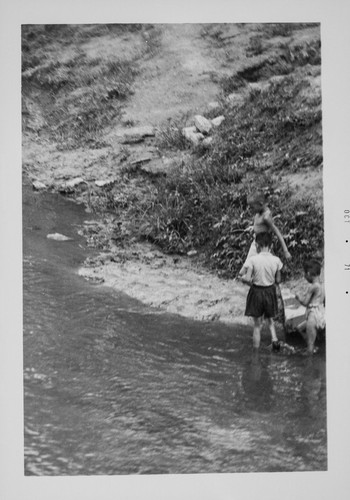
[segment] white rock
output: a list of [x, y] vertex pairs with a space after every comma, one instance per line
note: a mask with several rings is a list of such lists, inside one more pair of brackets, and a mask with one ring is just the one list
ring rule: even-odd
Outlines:
[[33, 184], [32, 183], [34, 189], [39, 190], [46, 189], [46, 185], [40, 181], [34, 181]]
[[189, 257], [196, 255], [197, 255], [198, 252], [196, 250], [192, 250], [188, 252], [187, 251], [187, 256], [191, 256]]
[[213, 110], [214, 110], [220, 107], [220, 103], [215, 101], [213, 101], [208, 104], [208, 109]]
[[194, 118], [194, 121], [195, 125], [199, 132], [206, 134], [208, 134], [210, 131], [212, 127], [212, 123], [207, 119], [204, 117], [200, 115], [196, 115]]
[[64, 186], [70, 188], [72, 188], [80, 184], [85, 182], [83, 178], [79, 177], [72, 179], [66, 182], [65, 182]]
[[209, 146], [212, 143], [213, 139], [212, 137], [207, 137], [203, 140], [202, 144], [205, 146]]
[[53, 234], [48, 234], [47, 237], [48, 239], [52, 239], [58, 241], [65, 241], [72, 240], [72, 238], [66, 236], [59, 233], [51, 233]]
[[219, 116], [211, 120], [212, 125], [216, 127], [220, 125], [225, 119], [226, 118], [222, 115], [220, 116]]
[[150, 126], [141, 126], [139, 127], [134, 127], [127, 129], [122, 132], [121, 137], [123, 143], [129, 143], [140, 142], [146, 137], [154, 136], [155, 132], [154, 127]]
[[188, 126], [190, 127], [186, 127], [182, 129], [183, 135], [185, 135], [185, 137], [187, 133], [198, 133], [197, 128], [194, 126]]
[[149, 162], [141, 163], [140, 166], [140, 170], [148, 174], [156, 176], [165, 175], [169, 169], [168, 165], [166, 163], [163, 159], [159, 158], [155, 158], [155, 159]]
[[268, 82], [253, 82], [249, 84], [249, 89], [252, 91], [258, 91], [260, 92], [265, 90], [270, 87], [270, 82], [266, 81]]
[[96, 180], [95, 183], [96, 186], [101, 187], [107, 186], [112, 184], [116, 181], [112, 180]]
[[84, 225], [98, 225], [99, 223], [98, 221], [94, 220], [85, 220], [84, 223]]
[[196, 145], [199, 144], [200, 141], [204, 139], [204, 135], [198, 132], [195, 132], [196, 128], [197, 127], [187, 127], [182, 130], [183, 135], [194, 144]]
[[239, 104], [243, 103], [244, 99], [244, 97], [240, 94], [236, 93], [232, 93], [228, 95], [226, 99], [230, 104]]
[[153, 159], [153, 156], [150, 154], [145, 154], [147, 155], [140, 156], [134, 159], [130, 164], [133, 165], [137, 165], [149, 162]]

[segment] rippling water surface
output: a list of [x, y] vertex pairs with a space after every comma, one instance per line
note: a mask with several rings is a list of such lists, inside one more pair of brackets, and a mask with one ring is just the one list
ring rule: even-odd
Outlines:
[[[90, 284], [77, 275], [76, 270], [88, 254], [84, 240], [78, 236], [77, 229], [87, 217], [82, 208], [58, 196], [35, 193], [25, 187], [23, 203], [24, 259], [24, 371], [25, 474], [30, 475], [66, 475], [191, 473], [325, 470], [327, 466], [325, 356], [324, 347], [312, 358], [271, 354], [263, 349], [256, 356], [251, 353], [251, 329], [188, 320], [149, 309], [131, 298], [106, 287]], [[73, 241], [61, 242], [47, 239], [47, 233], [59, 232], [72, 237]]]

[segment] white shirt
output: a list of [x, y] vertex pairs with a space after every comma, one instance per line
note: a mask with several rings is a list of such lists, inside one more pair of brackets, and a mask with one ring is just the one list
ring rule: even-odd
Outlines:
[[254, 285], [263, 286], [272, 286], [275, 282], [275, 277], [276, 273], [282, 269], [283, 265], [281, 261], [277, 256], [273, 255], [269, 252], [261, 252], [256, 255], [249, 258], [246, 264], [247, 270], [252, 270], [252, 281]]

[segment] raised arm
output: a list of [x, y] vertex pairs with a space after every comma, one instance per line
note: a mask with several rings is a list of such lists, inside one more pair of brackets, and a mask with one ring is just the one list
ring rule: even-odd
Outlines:
[[281, 233], [275, 224], [270, 213], [268, 213], [264, 219], [264, 221], [271, 230], [277, 237], [283, 250], [285, 258], [288, 260], [292, 258], [290, 253], [289, 252], [283, 237]]

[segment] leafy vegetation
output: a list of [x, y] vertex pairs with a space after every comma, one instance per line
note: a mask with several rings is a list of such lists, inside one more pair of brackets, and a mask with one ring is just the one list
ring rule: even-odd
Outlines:
[[[315, 249], [323, 251], [323, 218], [322, 209], [311, 200], [299, 201], [293, 198], [293, 191], [287, 188], [281, 189], [277, 178], [265, 174], [245, 175], [241, 172], [236, 178], [233, 169], [228, 168], [223, 171], [216, 165], [208, 163], [203, 172], [201, 163], [196, 162], [190, 168], [180, 169], [158, 184], [156, 199], [147, 204], [140, 204], [138, 210], [133, 212], [135, 219], [143, 213], [143, 222], [141, 235], [171, 253], [186, 253], [191, 250], [199, 250], [208, 266], [219, 271], [222, 276], [231, 277], [236, 275], [243, 263], [252, 239], [252, 214], [247, 205], [247, 198], [253, 193], [261, 191], [268, 195], [268, 203], [276, 219], [276, 223], [282, 232], [293, 256], [293, 262], [285, 272], [289, 277], [298, 273], [302, 267], [303, 260], [315, 254]], [[275, 252], [283, 257], [277, 241], [275, 241]]]

